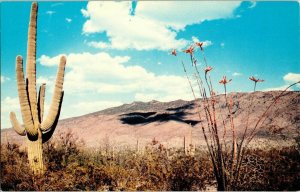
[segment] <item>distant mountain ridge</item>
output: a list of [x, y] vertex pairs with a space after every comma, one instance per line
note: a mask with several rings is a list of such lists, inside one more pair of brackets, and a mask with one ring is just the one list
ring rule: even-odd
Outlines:
[[[87, 147], [97, 147], [102, 145], [109, 140], [112, 144], [120, 146], [123, 145], [134, 145], [138, 139], [141, 144], [147, 144], [154, 138], [169, 145], [181, 145], [183, 137], [188, 138], [190, 143], [202, 145], [202, 134], [199, 124], [200, 120], [197, 113], [197, 107], [201, 100], [193, 101], [175, 100], [177, 101], [165, 102], [154, 101], [146, 102], [135, 102], [111, 108], [77, 117], [60, 120], [54, 134], [54, 139], [61, 132], [70, 130], [81, 139], [84, 141]], [[258, 134], [259, 138], [279, 136], [291, 138], [300, 133], [300, 92], [294, 91], [289, 91], [278, 101], [276, 108], [272, 109], [264, 123], [264, 128]], [[268, 92], [242, 93], [229, 93], [228, 99], [233, 101], [232, 113], [238, 134], [244, 129], [246, 116], [250, 111], [250, 122], [253, 124], [271, 103], [275, 96], [279, 94], [279, 91], [272, 91]], [[11, 129], [6, 129], [1, 131], [1, 142], [8, 141], [23, 144], [24, 138], [18, 135]], [[217, 95], [216, 100], [217, 121], [220, 122], [222, 118], [227, 118], [228, 113], [224, 104], [225, 100], [223, 95]], [[199, 107], [203, 117], [204, 117], [203, 108]], [[253, 98], [253, 104], [250, 108], [250, 102]], [[220, 126], [220, 133], [222, 133], [222, 127]], [[205, 122], [205, 118], [201, 120]]]

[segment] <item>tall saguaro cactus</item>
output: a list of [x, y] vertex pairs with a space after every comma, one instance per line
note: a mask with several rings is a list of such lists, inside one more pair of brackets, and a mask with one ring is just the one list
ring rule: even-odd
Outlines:
[[63, 90], [64, 74], [66, 62], [66, 58], [64, 56], [60, 58], [60, 62], [57, 74], [53, 97], [47, 118], [43, 119], [44, 109], [45, 87], [45, 83], [40, 86], [38, 98], [37, 96], [36, 83], [36, 40], [37, 18], [38, 4], [34, 2], [31, 7], [30, 22], [28, 32], [27, 55], [26, 78], [24, 78], [23, 65], [23, 60], [21, 56], [16, 56], [16, 71], [17, 83], [21, 112], [24, 125], [22, 126], [18, 121], [14, 112], [10, 112], [10, 119], [13, 127], [18, 134], [22, 136], [27, 136], [28, 147], [27, 145], [29, 165], [35, 174], [43, 174], [44, 170], [42, 155], [42, 144], [50, 139], [56, 127], [59, 117], [64, 93]]

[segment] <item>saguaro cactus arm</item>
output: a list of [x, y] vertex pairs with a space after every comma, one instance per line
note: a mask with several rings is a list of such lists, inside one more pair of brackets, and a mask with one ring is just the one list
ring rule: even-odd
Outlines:
[[41, 130], [46, 132], [50, 129], [52, 128], [55, 123], [55, 120], [59, 117], [60, 111], [60, 105], [62, 97], [63, 88], [64, 74], [66, 62], [66, 59], [63, 55], [60, 60], [60, 62], [57, 74], [55, 87], [53, 96], [49, 112], [47, 116], [41, 125]]
[[37, 97], [36, 88], [36, 38], [37, 18], [37, 14], [38, 6], [36, 2], [34, 2], [33, 4], [32, 2], [31, 10], [29, 26], [28, 33], [27, 52], [27, 56], [26, 75], [28, 79], [28, 91], [31, 110], [32, 115], [35, 129], [37, 130], [39, 128], [39, 124], [37, 106], [37, 100], [36, 95]]
[[61, 92], [61, 97], [59, 105], [59, 111], [58, 115], [57, 115], [55, 120], [53, 124], [51, 130], [50, 128], [47, 132], [43, 132], [42, 137], [42, 142], [44, 143], [48, 141], [52, 136], [54, 132], [59, 119], [60, 111], [63, 100], [64, 92]]
[[39, 92], [38, 105], [39, 117], [39, 121], [42, 122], [43, 118], [44, 108], [45, 92], [46, 85], [44, 82], [40, 87]]
[[25, 128], [21, 126], [21, 125], [18, 121], [14, 112], [10, 112], [10, 120], [12, 125], [14, 129], [19, 135], [23, 136], [27, 135], [26, 134]]
[[16, 66], [17, 82], [19, 98], [21, 111], [24, 124], [26, 131], [30, 136], [36, 136], [37, 134], [37, 130], [35, 129], [33, 124], [31, 111], [28, 99], [28, 95], [27, 93], [26, 86], [24, 78], [23, 67], [23, 60], [21, 56], [17, 56], [16, 61]]

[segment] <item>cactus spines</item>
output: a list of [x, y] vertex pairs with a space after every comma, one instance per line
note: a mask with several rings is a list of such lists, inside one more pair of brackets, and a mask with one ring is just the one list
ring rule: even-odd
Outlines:
[[10, 112], [10, 118], [12, 125], [17, 133], [23, 136], [27, 135], [27, 141], [28, 145], [27, 147], [29, 164], [33, 172], [38, 175], [44, 173], [44, 168], [42, 156], [42, 144], [50, 139], [56, 127], [59, 117], [64, 93], [63, 90], [64, 74], [66, 62], [66, 57], [61, 57], [56, 80], [54, 93], [48, 115], [43, 121], [44, 109], [44, 103], [46, 83], [40, 86], [38, 98], [37, 99], [36, 82], [36, 39], [37, 17], [38, 6], [36, 2], [33, 2], [31, 8], [30, 20], [28, 34], [27, 58], [26, 73], [26, 81], [24, 77], [23, 66], [23, 60], [21, 56], [17, 56], [16, 61], [16, 71], [19, 99], [22, 117], [24, 123], [24, 127], [19, 123], [14, 112]]

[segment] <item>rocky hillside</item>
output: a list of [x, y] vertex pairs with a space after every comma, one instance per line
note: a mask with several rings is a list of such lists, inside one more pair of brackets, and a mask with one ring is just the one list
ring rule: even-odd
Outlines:
[[[86, 147], [98, 147], [108, 143], [115, 146], [134, 145], [139, 140], [140, 146], [149, 143], [153, 138], [169, 146], [183, 146], [183, 136], [190, 143], [201, 145], [203, 144], [202, 133], [200, 126], [202, 123], [206, 126], [205, 116], [204, 114], [202, 100], [190, 101], [177, 100], [170, 102], [161, 102], [157, 101], [145, 102], [135, 102], [108, 109], [78, 117], [71, 118], [60, 120], [56, 129], [53, 140], [61, 133], [67, 131], [71, 131], [86, 143]], [[300, 134], [300, 92], [288, 92], [272, 107], [263, 123], [256, 138], [281, 139], [292, 139]], [[237, 132], [240, 133], [244, 130], [248, 113], [251, 127], [253, 127], [259, 118], [280, 92], [272, 91], [274, 92], [237, 93], [232, 93], [228, 95], [228, 100], [232, 102], [232, 108], [231, 112], [234, 117], [234, 121]], [[216, 97], [216, 112], [220, 133], [223, 134], [224, 128], [221, 123], [223, 120], [228, 123], [228, 110], [225, 104], [225, 99], [223, 94]], [[11, 129], [6, 129], [1, 131], [1, 142], [7, 142], [7, 140], [12, 142], [23, 143], [25, 139], [19, 136]], [[200, 120], [197, 112], [199, 104], [202, 119]]]

